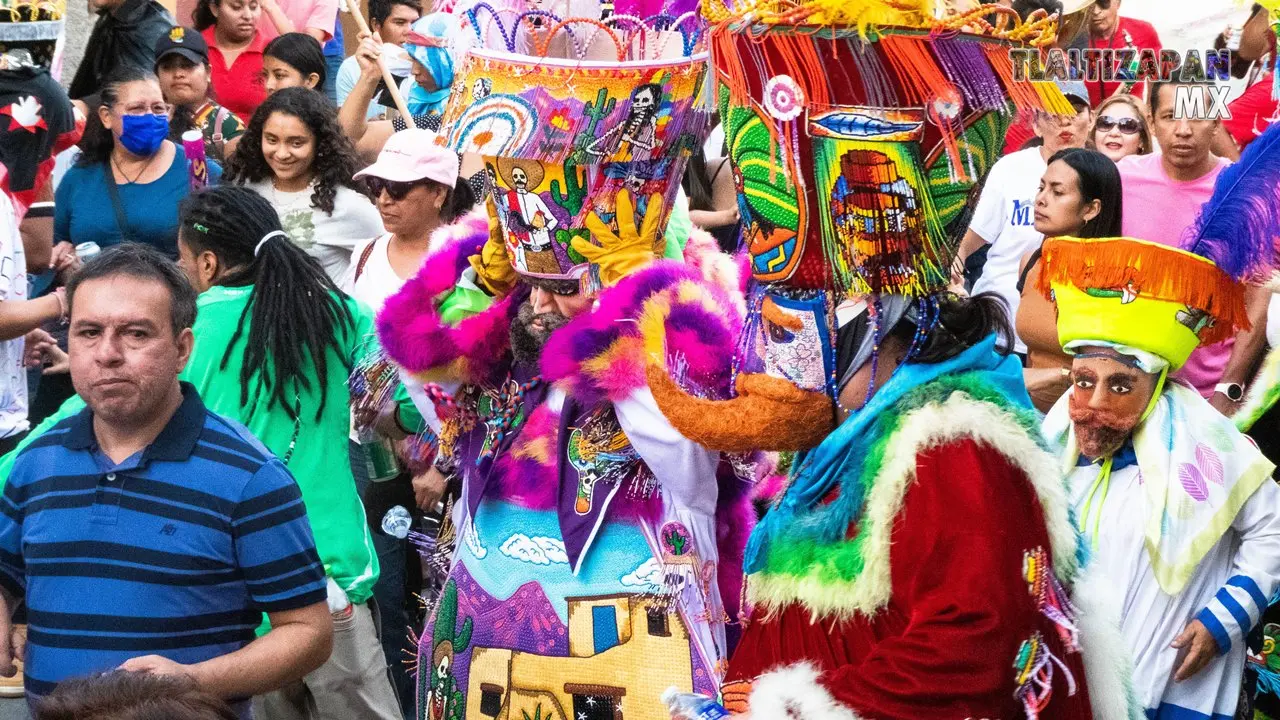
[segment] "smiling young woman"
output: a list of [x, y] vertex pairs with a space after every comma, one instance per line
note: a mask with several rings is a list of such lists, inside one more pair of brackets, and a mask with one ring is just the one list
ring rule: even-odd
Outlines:
[[306, 88], [294, 87], [275, 92], [255, 111], [240, 145], [228, 164], [227, 181], [246, 185], [268, 200], [275, 209], [292, 241], [321, 263], [328, 275], [337, 282], [347, 273], [354, 243], [383, 233], [380, 215], [353, 176], [359, 166], [352, 145], [337, 126], [335, 110], [324, 95]]

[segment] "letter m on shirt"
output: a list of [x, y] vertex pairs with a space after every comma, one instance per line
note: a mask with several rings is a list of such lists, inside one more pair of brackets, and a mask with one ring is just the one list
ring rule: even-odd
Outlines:
[[1026, 200], [1014, 199], [1010, 222], [1010, 226], [1030, 226], [1034, 224], [1032, 212], [1034, 200]]

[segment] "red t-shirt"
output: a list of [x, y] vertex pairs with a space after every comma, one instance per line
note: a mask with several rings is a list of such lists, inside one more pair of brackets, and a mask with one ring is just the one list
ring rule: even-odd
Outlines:
[[[1131, 46], [1139, 51], [1149, 49], [1159, 52], [1162, 46], [1155, 28], [1147, 22], [1127, 17], [1119, 17], [1116, 30], [1108, 42], [1090, 37], [1089, 49], [1123, 49]], [[1103, 100], [1113, 95], [1120, 86], [1120, 82], [1105, 82], [1100, 79], [1085, 81], [1090, 97], [1091, 105], [1095, 107]]]
[[1228, 105], [1231, 117], [1223, 121], [1223, 125], [1242, 150], [1265, 130], [1280, 112], [1280, 104], [1272, 98], [1273, 81], [1272, 74], [1269, 73], [1251, 85], [1237, 98]]
[[215, 43], [214, 29], [212, 25], [201, 33], [208, 45], [214, 97], [218, 103], [235, 114], [247, 124], [254, 111], [266, 98], [263, 74], [263, 50], [266, 44], [261, 33], [257, 33], [251, 43], [236, 58], [228, 68], [222, 53]]

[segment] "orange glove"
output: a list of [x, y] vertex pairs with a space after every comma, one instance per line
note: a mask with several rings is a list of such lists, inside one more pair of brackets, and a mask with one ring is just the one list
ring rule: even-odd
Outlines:
[[577, 236], [572, 241], [572, 248], [598, 268], [600, 280], [605, 287], [612, 286], [629, 274], [645, 266], [661, 255], [666, 239], [658, 237], [658, 225], [663, 209], [663, 197], [656, 193], [650, 196], [646, 212], [638, 228], [634, 198], [628, 190], [618, 193], [616, 215], [619, 231], [615, 234], [593, 210], [584, 221], [595, 242]]

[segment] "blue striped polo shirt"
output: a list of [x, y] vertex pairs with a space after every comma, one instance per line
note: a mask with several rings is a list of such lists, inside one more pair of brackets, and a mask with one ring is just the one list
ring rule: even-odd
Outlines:
[[238, 650], [253, 640], [262, 613], [296, 609], [326, 600], [326, 582], [299, 490], [288, 470], [241, 425], [207, 410], [193, 386], [183, 383], [183, 403], [152, 445], [117, 465], [99, 451], [89, 408], [62, 421], [18, 455], [0, 501], [0, 585], [28, 603], [29, 630], [25, 669], [28, 694], [46, 696], [61, 680], [111, 669], [136, 656], [157, 654], [188, 665]]

